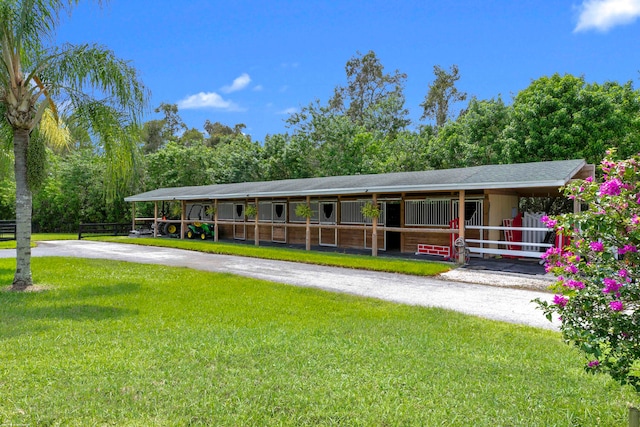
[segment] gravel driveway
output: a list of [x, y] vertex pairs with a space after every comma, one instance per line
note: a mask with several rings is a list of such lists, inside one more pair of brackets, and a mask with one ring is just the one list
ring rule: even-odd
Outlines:
[[[142, 263], [184, 267], [213, 272], [224, 272], [282, 283], [376, 298], [406, 304], [443, 308], [491, 319], [541, 328], [558, 330], [558, 323], [550, 323], [531, 301], [536, 298], [551, 301], [552, 295], [538, 289], [545, 283], [516, 275], [455, 270], [439, 277], [432, 278], [322, 266], [222, 255], [208, 254], [185, 250], [105, 242], [68, 240], [39, 242], [37, 247], [32, 249], [32, 256], [58, 256], [107, 259]], [[15, 250], [0, 250], [0, 258], [15, 257]], [[469, 283], [483, 281], [490, 284]]]

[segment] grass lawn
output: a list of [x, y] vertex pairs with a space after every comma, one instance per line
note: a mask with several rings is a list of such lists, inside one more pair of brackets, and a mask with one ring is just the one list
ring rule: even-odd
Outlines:
[[[637, 395], [604, 377], [584, 374], [580, 356], [553, 332], [485, 320], [442, 310], [409, 306], [232, 276], [168, 267], [83, 259], [33, 258], [34, 280], [48, 287], [41, 292], [19, 293], [0, 291], [0, 425], [103, 425], [134, 426], [199, 425], [244, 426], [286, 425], [405, 426], [625, 426], [628, 402], [637, 402]], [[7, 288], [13, 279], [14, 260], [3, 258], [0, 262], [0, 287]]]

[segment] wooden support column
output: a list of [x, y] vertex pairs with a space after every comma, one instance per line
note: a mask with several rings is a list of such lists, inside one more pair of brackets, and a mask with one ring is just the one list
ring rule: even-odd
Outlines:
[[181, 201], [181, 212], [180, 233], [180, 239], [184, 239], [185, 231], [185, 225], [186, 207], [186, 203], [185, 201]]
[[[305, 249], [308, 251], [312, 250], [311, 249], [311, 232], [310, 225], [311, 217], [307, 215], [306, 219], [305, 236]], [[307, 195], [306, 200], [306, 204], [308, 209], [311, 209], [311, 197]]]
[[218, 243], [218, 201], [217, 198], [214, 202], [214, 241]]
[[[400, 227], [404, 229], [405, 227], [405, 203], [406, 193], [401, 193], [400, 212]], [[401, 231], [400, 236], [400, 252], [402, 253], [404, 252], [405, 244], [405, 233]]]
[[576, 214], [581, 212], [581, 204], [579, 200], [575, 199], [573, 201], [573, 213]]
[[254, 228], [254, 242], [255, 246], [259, 246], [259, 207], [258, 198], [255, 198], [255, 207]]
[[[459, 238], [464, 241], [465, 237], [465, 220], [466, 222], [465, 213], [465, 190], [461, 190], [459, 193], [459, 210], [458, 214], [459, 222]], [[465, 250], [460, 250], [458, 256], [458, 264], [465, 264]]]
[[156, 200], [154, 203], [154, 224], [153, 229], [154, 227], [153, 236], [154, 238], [157, 237], [158, 221], [157, 222], [158, 214], [158, 203]]
[[135, 230], [135, 226], [136, 212], [136, 207], [135, 209], [136, 203], [134, 202], [132, 202], [132, 230]]
[[[377, 257], [378, 255], [378, 245], [377, 234], [378, 218], [376, 215], [372, 220], [372, 246], [371, 244], [372, 252], [372, 256]], [[372, 196], [372, 202], [374, 207], [377, 207], [377, 194], [374, 193]]]

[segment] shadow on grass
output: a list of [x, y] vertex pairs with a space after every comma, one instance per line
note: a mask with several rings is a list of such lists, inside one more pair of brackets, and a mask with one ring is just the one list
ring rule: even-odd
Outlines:
[[92, 284], [64, 292], [64, 297], [73, 298], [91, 298], [98, 297], [121, 296], [133, 294], [139, 292], [141, 288], [140, 283], [125, 282], [120, 283], [110, 284]]
[[139, 311], [137, 310], [94, 304], [67, 304], [65, 305], [40, 307], [27, 309], [21, 313], [21, 317], [31, 320], [62, 320], [85, 321], [98, 321], [113, 320], [125, 317], [138, 315]]
[[[23, 335], [33, 335], [44, 332], [52, 328], [52, 322], [61, 321], [84, 322], [105, 322], [138, 315], [140, 310], [113, 306], [121, 295], [139, 292], [140, 284], [125, 282], [112, 285], [91, 285], [76, 289], [55, 291], [55, 286], [42, 292], [13, 292], [8, 290], [0, 293], [0, 316], [2, 320], [0, 327], [0, 340], [9, 339]], [[88, 299], [106, 297], [107, 301], [81, 301]], [[109, 300], [110, 295], [115, 298]]]

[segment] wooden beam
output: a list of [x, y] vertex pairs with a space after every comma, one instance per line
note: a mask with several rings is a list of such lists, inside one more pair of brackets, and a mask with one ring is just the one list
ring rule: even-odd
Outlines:
[[[459, 193], [459, 210], [458, 214], [459, 222], [459, 238], [464, 241], [465, 237], [465, 220], [466, 222], [465, 213], [465, 190], [461, 190]], [[458, 264], [465, 264], [465, 251], [461, 250], [458, 255]]]
[[254, 226], [254, 242], [255, 246], [259, 246], [259, 220], [258, 222], [259, 214], [259, 203], [258, 198], [255, 198], [254, 201], [255, 205], [255, 209]]
[[135, 230], [136, 214], [136, 204], [134, 201], [132, 204], [132, 230]]
[[217, 199], [215, 200], [214, 201], [214, 242], [218, 242], [219, 239], [218, 234], [218, 199]]
[[[310, 223], [311, 219], [310, 216], [306, 216], [305, 238], [305, 249], [308, 251], [312, 250], [311, 249], [311, 232]], [[311, 209], [311, 197], [307, 195], [306, 200], [306, 204], [308, 209]]]
[[[372, 219], [372, 256], [376, 257], [378, 254], [377, 230], [378, 222], [378, 218], [377, 216], [373, 218]], [[372, 196], [372, 202], [374, 207], [377, 207], [377, 195], [375, 192]], [[366, 234], [365, 236], [365, 242], [366, 240]]]
[[181, 201], [181, 211], [180, 232], [180, 239], [182, 240], [184, 239], [185, 231], [186, 202], [185, 201]]

